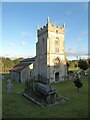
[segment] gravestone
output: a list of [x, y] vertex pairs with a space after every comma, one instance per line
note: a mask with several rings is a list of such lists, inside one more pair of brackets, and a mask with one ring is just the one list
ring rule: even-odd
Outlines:
[[25, 85], [25, 91], [23, 92], [23, 96], [27, 98], [33, 102], [41, 106], [42, 107], [50, 107], [56, 105], [60, 103], [63, 103], [64, 104], [68, 98], [58, 95], [56, 90], [52, 88], [50, 84], [47, 84], [38, 82], [34, 83], [35, 85], [33, 87], [34, 87], [34, 91], [33, 92], [32, 88], [32, 83], [30, 87], [30, 81], [27, 81]]
[[10, 79], [9, 78], [8, 83], [6, 87], [7, 94], [8, 93], [12, 93], [13, 91], [13, 84], [12, 84]]

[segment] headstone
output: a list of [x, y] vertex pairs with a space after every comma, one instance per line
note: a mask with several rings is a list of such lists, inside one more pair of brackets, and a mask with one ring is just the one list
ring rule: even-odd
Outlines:
[[9, 78], [8, 83], [6, 87], [7, 94], [8, 93], [12, 93], [13, 91], [13, 84], [12, 84], [10, 79]]

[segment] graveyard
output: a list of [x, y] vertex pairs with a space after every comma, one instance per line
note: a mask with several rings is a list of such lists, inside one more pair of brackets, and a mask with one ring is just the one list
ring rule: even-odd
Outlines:
[[42, 107], [25, 98], [22, 94], [24, 91], [25, 85], [22, 83], [12, 82], [13, 86], [13, 91], [12, 93], [8, 93], [6, 92], [7, 78], [3, 79], [2, 82], [2, 88], [3, 86], [2, 93], [2, 99], [3, 103], [2, 108], [2, 117], [5, 118], [87, 118], [88, 116], [88, 76], [83, 76], [82, 79], [83, 86], [82, 87], [78, 93], [77, 90], [74, 84], [74, 80], [64, 81], [66, 82], [55, 83], [51, 84], [52, 87], [58, 91], [58, 95], [64, 96], [70, 99], [67, 102], [50, 107]]
[[21, 118], [47, 118], [69, 118], [74, 119], [78, 118], [82, 119], [85, 118], [85, 119], [89, 117], [89, 93], [88, 84], [90, 76], [90, 50], [88, 50], [88, 6], [88, 2], [43, 2], [35, 2], [37, 3], [31, 2], [4, 2], [0, 5], [3, 11], [1, 15], [3, 19], [2, 28], [3, 28], [2, 33], [2, 43], [3, 47], [1, 47], [0, 60], [0, 99], [1, 97], [0, 106], [0, 118], [6, 119], [6, 118], [10, 119], [16, 118], [14, 119]]

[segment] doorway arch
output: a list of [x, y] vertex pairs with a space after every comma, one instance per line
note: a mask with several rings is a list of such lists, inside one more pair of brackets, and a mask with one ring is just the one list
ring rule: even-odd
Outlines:
[[56, 72], [55, 75], [55, 81], [59, 81], [59, 72]]

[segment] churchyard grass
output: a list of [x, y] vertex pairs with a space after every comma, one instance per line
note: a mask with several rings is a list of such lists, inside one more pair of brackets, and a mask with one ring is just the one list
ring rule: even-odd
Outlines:
[[0, 120], [2, 116], [2, 80], [0, 80]]
[[2, 98], [3, 102], [2, 110], [3, 112], [3, 118], [87, 118], [88, 116], [88, 77], [86, 76], [82, 78], [83, 85], [79, 92], [78, 93], [76, 88], [73, 82], [74, 80], [62, 82], [63, 83], [56, 83], [51, 85], [57, 90], [59, 95], [64, 96], [69, 98], [69, 99], [66, 103], [57, 105], [49, 108], [43, 108], [33, 103], [24, 97], [23, 98], [22, 93], [24, 88], [24, 84], [13, 82], [14, 88], [14, 92], [10, 94], [6, 93], [6, 89], [5, 89], [7, 82], [6, 80], [3, 80], [3, 100]]

